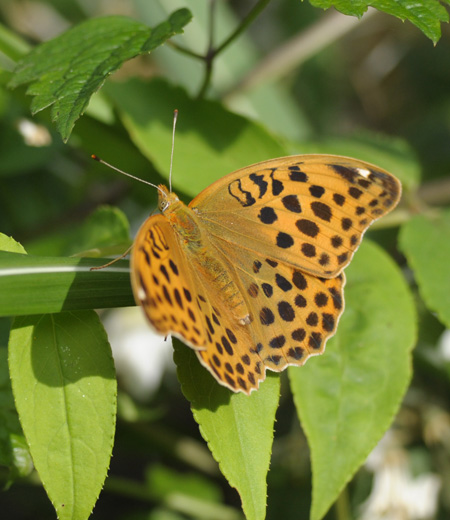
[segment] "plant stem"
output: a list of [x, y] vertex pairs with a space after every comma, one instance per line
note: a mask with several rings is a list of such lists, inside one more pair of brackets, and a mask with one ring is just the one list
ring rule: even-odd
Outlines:
[[203, 82], [198, 94], [197, 98], [202, 99], [206, 93], [210, 83], [212, 75], [213, 62], [216, 52], [213, 47], [214, 35], [214, 23], [216, 4], [216, 0], [211, 0], [209, 16], [209, 36], [208, 47], [207, 52], [204, 58], [205, 60], [205, 74]]
[[198, 94], [197, 98], [203, 98], [210, 84], [211, 80], [214, 60], [217, 55], [225, 50], [234, 40], [238, 38], [257, 17], [268, 4], [271, 0], [259, 0], [253, 8], [243, 20], [232, 34], [221, 44], [215, 49], [213, 45], [214, 24], [215, 4], [215, 0], [212, 0], [210, 12], [210, 34], [208, 51], [204, 57], [205, 63], [205, 74], [203, 82]]
[[235, 39], [239, 37], [242, 32], [251, 24], [270, 2], [270, 0], [259, 0], [257, 4], [254, 7], [242, 21], [240, 25], [237, 28], [215, 51], [216, 56], [232, 43]]
[[337, 520], [351, 520], [351, 516], [350, 505], [349, 500], [348, 489], [349, 488], [345, 487], [339, 496], [335, 503], [336, 512], [336, 516]]

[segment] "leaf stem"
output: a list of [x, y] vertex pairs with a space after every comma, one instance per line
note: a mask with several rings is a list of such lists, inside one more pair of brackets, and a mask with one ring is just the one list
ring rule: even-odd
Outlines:
[[185, 47], [180, 45], [172, 40], [168, 40], [166, 43], [167, 45], [180, 52], [193, 58], [198, 59], [204, 61], [205, 57], [201, 54], [195, 52]]

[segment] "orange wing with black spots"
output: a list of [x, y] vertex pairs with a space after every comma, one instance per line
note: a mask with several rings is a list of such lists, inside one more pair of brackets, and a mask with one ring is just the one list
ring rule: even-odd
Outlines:
[[373, 221], [392, 210], [400, 199], [401, 185], [397, 179], [387, 172], [367, 163], [348, 158], [329, 155], [301, 155], [267, 161], [244, 168], [221, 179], [200, 193], [189, 205], [195, 211], [210, 236], [221, 242], [225, 240], [253, 251], [264, 250], [276, 260], [289, 263], [308, 273], [326, 277], [334, 277], [349, 263], [361, 240], [363, 234]]
[[194, 348], [200, 361], [220, 383], [235, 391], [250, 393], [265, 377], [266, 369], [280, 371], [289, 365], [302, 365], [309, 357], [323, 352], [327, 339], [334, 334], [344, 307], [343, 288], [346, 280], [342, 271], [350, 261], [369, 225], [395, 207], [401, 195], [401, 184], [391, 174], [365, 162], [343, 157], [322, 155], [306, 155], [275, 159], [244, 168], [222, 178], [200, 193], [187, 207], [161, 185], [159, 207], [163, 214], [151, 217], [144, 223], [136, 238], [132, 262], [132, 283], [135, 296], [155, 329], [165, 335], [172, 333]]
[[202, 348], [206, 341], [206, 336], [202, 322], [202, 316], [197, 304], [198, 295], [194, 289], [195, 285], [185, 257], [171, 226], [166, 218], [162, 215], [156, 215], [151, 217], [144, 223], [136, 237], [132, 255], [131, 282], [136, 301], [144, 308], [147, 317], [155, 330], [163, 335], [173, 334], [180, 338], [194, 348]]

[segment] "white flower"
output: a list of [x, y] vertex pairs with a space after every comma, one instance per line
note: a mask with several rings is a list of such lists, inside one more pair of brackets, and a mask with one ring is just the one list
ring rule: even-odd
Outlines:
[[144, 317], [141, 309], [137, 307], [132, 307], [110, 311], [103, 321], [112, 349], [118, 378], [129, 393], [139, 400], [147, 400], [159, 386], [163, 375], [166, 369], [174, 366], [172, 358], [173, 352], [171, 337], [165, 339], [151, 330]]
[[441, 484], [440, 478], [436, 475], [428, 473], [415, 477], [411, 474], [409, 463], [408, 452], [403, 449], [395, 439], [394, 435], [389, 431], [369, 456], [366, 462], [366, 467], [374, 473], [374, 480], [371, 494], [363, 505], [360, 520], [428, 520], [433, 518], [437, 511], [438, 495]]

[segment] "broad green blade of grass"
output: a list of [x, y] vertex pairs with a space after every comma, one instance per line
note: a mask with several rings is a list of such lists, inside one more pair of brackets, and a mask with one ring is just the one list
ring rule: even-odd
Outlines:
[[195, 420], [199, 425], [201, 433], [213, 455], [219, 464], [221, 471], [231, 486], [236, 488], [240, 495], [247, 520], [263, 520], [265, 516], [267, 489], [266, 478], [269, 467], [273, 437], [274, 422], [279, 398], [279, 375], [268, 372], [266, 380], [261, 384], [259, 390], [248, 396], [241, 393], [237, 394], [218, 384], [205, 368], [200, 363], [192, 350], [175, 340], [174, 342], [175, 352], [174, 358], [178, 368], [178, 374], [184, 395], [190, 401]]
[[103, 265], [110, 259], [99, 259], [52, 257], [41, 257], [0, 251], [0, 316], [11, 316], [50, 313], [68, 310], [107, 308], [134, 305], [130, 281], [128, 261], [119, 261], [107, 268], [91, 271], [90, 267]]
[[116, 402], [116, 384], [113, 360], [106, 334], [95, 312], [85, 311], [16, 318], [12, 327], [9, 344], [9, 366], [15, 402], [36, 469], [60, 520], [87, 520], [100, 492], [108, 469], [114, 439]]
[[415, 310], [411, 294], [399, 269], [385, 252], [373, 243], [365, 241], [346, 270], [347, 282], [344, 290], [346, 309], [340, 321], [337, 333], [328, 343], [324, 355], [310, 359], [302, 368], [290, 367], [289, 374], [296, 407], [311, 450], [313, 481], [313, 500], [311, 514], [311, 520], [321, 519], [388, 428], [400, 404], [411, 377], [411, 351], [416, 339]]

